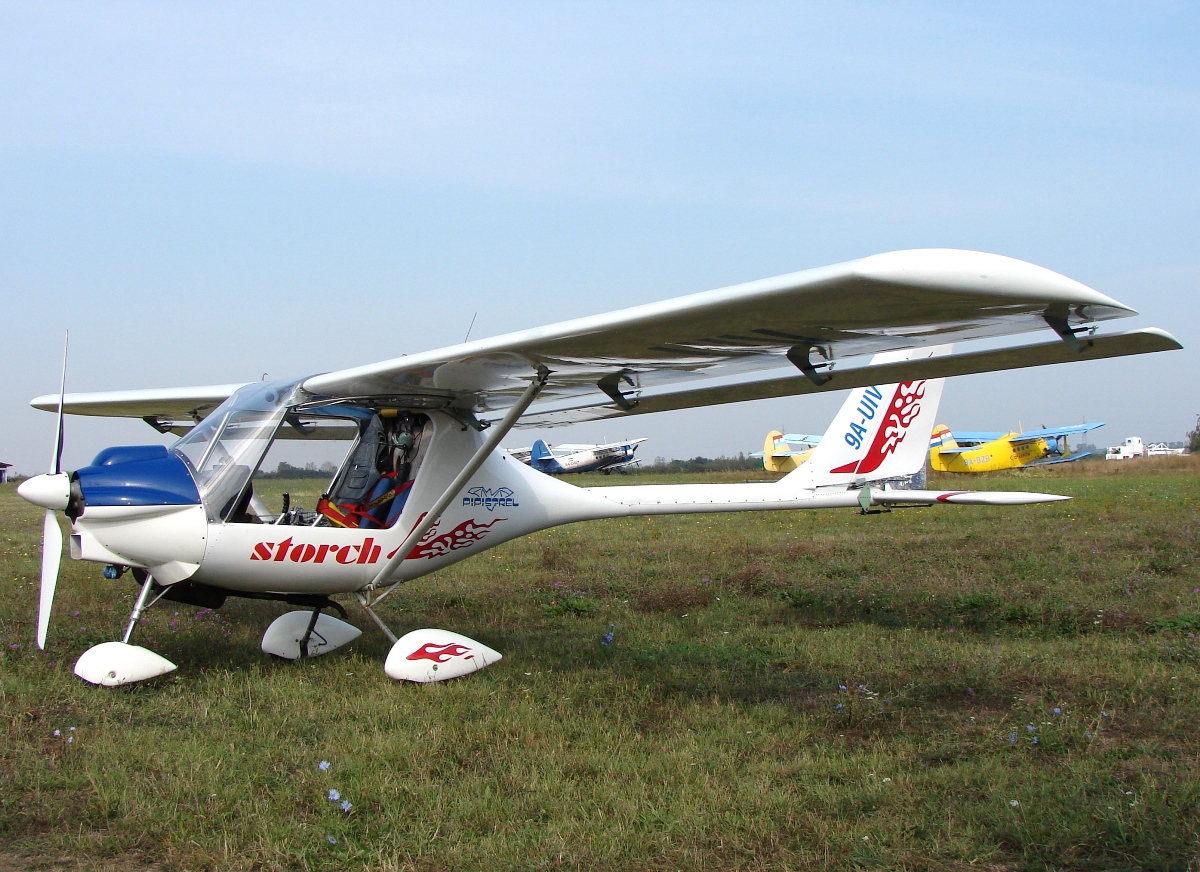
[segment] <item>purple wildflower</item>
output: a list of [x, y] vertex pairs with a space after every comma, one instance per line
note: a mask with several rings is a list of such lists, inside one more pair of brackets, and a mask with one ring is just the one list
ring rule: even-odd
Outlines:
[[329, 801], [337, 801], [341, 798], [339, 790], [334, 789], [329, 789], [328, 792], [327, 797]]
[[342, 812], [347, 813], [351, 810], [353, 806], [351, 802], [347, 800], [342, 800], [340, 807]]
[[319, 762], [318, 767], [320, 771], [326, 771], [331, 767], [329, 761], [323, 760]]

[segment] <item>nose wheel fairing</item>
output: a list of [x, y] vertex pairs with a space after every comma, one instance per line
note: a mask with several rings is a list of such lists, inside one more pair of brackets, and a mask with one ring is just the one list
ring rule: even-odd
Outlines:
[[120, 686], [150, 679], [173, 671], [177, 668], [174, 664], [157, 654], [145, 648], [123, 642], [112, 641], [99, 644], [87, 650], [77, 661], [74, 671], [77, 676], [92, 684], [108, 687]]

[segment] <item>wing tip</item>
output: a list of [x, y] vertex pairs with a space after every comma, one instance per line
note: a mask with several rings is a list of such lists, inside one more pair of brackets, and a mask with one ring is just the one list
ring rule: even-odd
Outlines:
[[903, 285], [916, 285], [960, 291], [974, 291], [1018, 297], [1036, 296], [1051, 302], [1062, 302], [1089, 307], [1089, 320], [1105, 320], [1136, 315], [1136, 310], [1082, 283], [1047, 268], [1009, 256], [971, 250], [947, 248], [920, 248], [899, 250], [868, 256], [852, 263], [852, 272], [862, 278]]

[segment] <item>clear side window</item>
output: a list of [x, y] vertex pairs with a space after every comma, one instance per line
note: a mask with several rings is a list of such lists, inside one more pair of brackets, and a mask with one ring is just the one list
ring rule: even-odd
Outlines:
[[230, 521], [239, 522], [373, 529], [392, 527], [402, 513], [432, 432], [432, 424], [426, 415], [391, 409], [375, 409], [340, 404], [312, 410], [294, 410], [289, 413]]

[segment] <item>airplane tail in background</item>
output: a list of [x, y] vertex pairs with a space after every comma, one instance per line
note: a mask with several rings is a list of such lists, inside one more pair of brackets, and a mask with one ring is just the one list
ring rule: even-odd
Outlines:
[[[879, 481], [923, 477], [936, 416], [945, 379], [931, 379], [859, 388], [852, 392], [805, 464], [781, 480], [809, 488], [838, 485], [849, 486]], [[872, 365], [939, 356], [950, 353], [952, 345], [877, 354], [872, 361]]]
[[931, 450], [940, 449], [957, 448], [958, 446], [951, 430], [945, 425], [937, 425], [934, 429], [932, 433], [929, 446]]
[[539, 471], [548, 473], [557, 471], [559, 464], [555, 459], [553, 454], [544, 440], [539, 439], [534, 442], [531, 450], [530, 461], [531, 467]]
[[781, 432], [776, 430], [767, 434], [764, 444], [763, 453], [763, 461], [764, 469], [771, 471], [789, 471], [796, 468], [795, 464], [783, 464], [790, 458], [776, 458], [777, 452], [788, 450], [785, 442], [781, 448], [779, 444], [783, 436]]
[[764, 457], [771, 457], [775, 455], [777, 441], [781, 441], [783, 437], [782, 431], [774, 430], [767, 434], [764, 445]]

